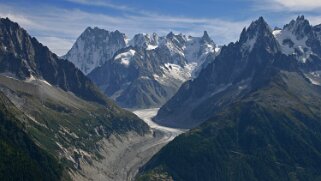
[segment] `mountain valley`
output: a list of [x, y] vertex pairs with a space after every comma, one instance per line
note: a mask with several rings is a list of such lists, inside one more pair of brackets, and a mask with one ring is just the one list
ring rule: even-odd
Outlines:
[[19, 25], [8, 18], [0, 18], [0, 178], [4, 180], [68, 180], [153, 181], [194, 181], [229, 180], [252, 181], [316, 181], [321, 180], [321, 25], [312, 25], [308, 19], [301, 15], [280, 28], [271, 28], [264, 18], [260, 17], [242, 30], [238, 40], [222, 46], [217, 45], [205, 30], [200, 38], [181, 33], [153, 34], [137, 33], [130, 39], [122, 32], [89, 27], [85, 29], [65, 55], [59, 57]]
[[[312, 48], [321, 45], [314, 39], [315, 44], [308, 44], [308, 40], [317, 34], [313, 32], [307, 32], [310, 37], [298, 36], [293, 40], [283, 37], [281, 43], [278, 35], [288, 31], [288, 27], [307, 29], [313, 29], [304, 17], [300, 16], [276, 34], [271, 29], [262, 17], [255, 21], [241, 33], [240, 40], [222, 48], [220, 55], [200, 73], [196, 79], [185, 83], [174, 97], [160, 109], [155, 119], [159, 124], [183, 128], [194, 128], [179, 136], [167, 145], [146, 164], [138, 176], [138, 180], [176, 180], [316, 180], [320, 180], [321, 140], [320, 132], [321, 124], [320, 120], [321, 93], [317, 75], [313, 79], [307, 75], [319, 70], [320, 59], [316, 51], [311, 52]], [[306, 39], [306, 47], [295, 42], [301, 39]], [[283, 51], [294, 51], [289, 55]], [[290, 32], [305, 32], [300, 30], [294, 30]]]

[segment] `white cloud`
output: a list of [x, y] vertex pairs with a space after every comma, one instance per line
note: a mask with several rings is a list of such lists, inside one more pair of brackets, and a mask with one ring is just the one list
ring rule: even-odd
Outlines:
[[321, 15], [319, 16], [307, 16], [306, 18], [309, 20], [310, 24], [315, 25], [319, 25], [321, 22]]
[[[167, 16], [141, 11], [139, 14], [127, 13], [123, 15], [114, 16], [100, 13], [91, 13], [76, 9], [65, 9], [50, 7], [45, 7], [30, 9], [19, 6], [6, 5], [0, 4], [0, 17], [8, 17], [14, 21], [18, 22], [21, 26], [29, 31], [31, 35], [39, 39], [39, 41], [48, 46], [51, 50], [59, 55], [63, 55], [71, 48], [72, 44], [87, 26], [97, 26], [111, 31], [118, 30], [125, 33], [130, 37], [137, 33], [148, 33], [155, 32], [163, 35], [171, 31], [178, 33], [179, 32], [196, 36], [202, 36], [203, 30], [207, 30], [209, 34], [213, 37], [215, 42], [222, 44], [228, 43], [232, 41], [236, 41], [243, 27], [249, 24], [251, 21], [229, 21], [218, 19], [195, 18], [183, 17]], [[72, 0], [75, 1], [84, 1], [82, 0]]]
[[134, 8], [123, 5], [115, 4], [109, 1], [95, 0], [67, 0], [65, 1], [81, 4], [95, 6], [102, 6], [118, 10], [129, 11], [135, 11], [135, 9]]
[[254, 8], [258, 10], [278, 11], [297, 12], [307, 12], [311, 11], [320, 10], [321, 8], [321, 1], [319, 0], [263, 0], [261, 1], [253, 0], [251, 1], [255, 4]]
[[275, 1], [277, 3], [278, 3], [284, 7], [289, 9], [292, 10], [297, 10], [299, 11], [304, 10], [313, 10], [321, 8], [321, 1], [319, 0], [272, 0]]

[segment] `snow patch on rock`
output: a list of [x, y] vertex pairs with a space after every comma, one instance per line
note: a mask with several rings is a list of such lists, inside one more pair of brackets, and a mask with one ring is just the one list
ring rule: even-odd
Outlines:
[[163, 71], [164, 74], [163, 74], [160, 76], [156, 74], [154, 74], [154, 79], [160, 83], [164, 85], [168, 85], [170, 82], [177, 81], [182, 83], [188, 80], [192, 77], [192, 73], [195, 68], [197, 65], [197, 63], [193, 63], [187, 64], [183, 67], [180, 66], [176, 64], [166, 63], [161, 67]]
[[30, 77], [25, 80], [25, 82], [30, 83], [34, 83], [38, 81], [39, 82], [41, 82], [49, 86], [52, 86], [50, 83], [43, 79], [38, 78], [34, 77], [31, 73]]
[[115, 58], [115, 60], [120, 60], [120, 63], [126, 66], [129, 66], [131, 58], [135, 55], [136, 51], [132, 49], [129, 50], [129, 51], [122, 53], [118, 54]]
[[316, 72], [311, 72], [307, 74], [305, 74], [305, 76], [311, 83], [312, 84], [320, 86], [321, 84], [321, 71], [314, 71]]
[[273, 34], [281, 46], [282, 52], [287, 55], [297, 55], [299, 59], [302, 63], [305, 63], [313, 53], [311, 49], [306, 43], [308, 39], [308, 37], [305, 37], [301, 39], [298, 39], [291, 31], [285, 30], [277, 30], [273, 31]]
[[146, 49], [147, 50], [153, 50], [157, 48], [159, 46], [155, 45], [148, 45]]

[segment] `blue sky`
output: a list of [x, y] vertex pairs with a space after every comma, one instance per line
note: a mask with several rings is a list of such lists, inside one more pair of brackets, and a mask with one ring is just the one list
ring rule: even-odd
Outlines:
[[242, 29], [260, 16], [264, 17], [271, 27], [277, 26], [281, 27], [299, 15], [304, 15], [310, 20], [311, 24], [321, 24], [321, 0], [134, 0], [44, 0], [0, 0], [0, 17], [7, 17], [17, 22], [33, 36], [35, 36], [39, 41], [48, 46], [51, 50], [59, 55], [63, 55], [69, 50], [76, 39], [87, 26], [95, 26], [109, 30], [118, 30], [124, 33], [130, 38], [137, 33], [150, 33], [155, 32], [161, 35], [165, 35], [170, 31], [177, 33], [189, 34], [195, 36], [201, 36], [206, 29], [216, 43], [221, 45], [237, 40]]

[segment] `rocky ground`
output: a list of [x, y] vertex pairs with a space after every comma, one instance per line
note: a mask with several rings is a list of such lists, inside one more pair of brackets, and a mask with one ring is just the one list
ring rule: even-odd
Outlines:
[[86, 160], [81, 160], [80, 162], [81, 172], [71, 172], [74, 180], [100, 180], [123, 181], [132, 181], [139, 169], [143, 165], [166, 144], [184, 131], [176, 129], [160, 126], [152, 121], [151, 118], [157, 114], [158, 109], [153, 109], [133, 110], [131, 111], [145, 121], [151, 128], [151, 132], [145, 136], [141, 136], [134, 133], [130, 133], [126, 135], [112, 135], [109, 139], [105, 139], [100, 142], [101, 148], [100, 154], [104, 157], [102, 160], [91, 160], [91, 163]]

